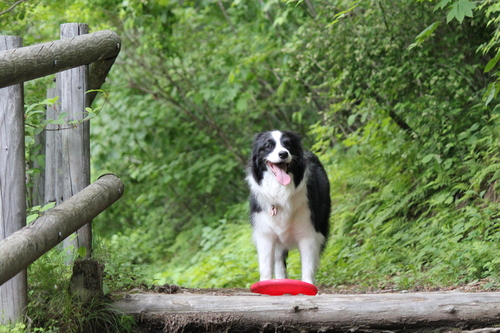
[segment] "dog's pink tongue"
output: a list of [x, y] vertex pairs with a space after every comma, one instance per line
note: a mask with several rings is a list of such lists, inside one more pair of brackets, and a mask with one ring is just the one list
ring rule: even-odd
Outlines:
[[291, 179], [290, 175], [286, 173], [286, 171], [282, 169], [275, 164], [273, 163], [269, 163], [269, 164], [272, 169], [273, 173], [280, 184], [285, 186], [289, 184], [291, 180]]

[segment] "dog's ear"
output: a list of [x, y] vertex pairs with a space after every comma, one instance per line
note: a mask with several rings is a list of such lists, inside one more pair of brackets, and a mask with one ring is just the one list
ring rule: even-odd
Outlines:
[[297, 142], [301, 142], [302, 138], [300, 134], [295, 132], [289, 131], [284, 131], [283, 134], [287, 136], [293, 140]]
[[269, 134], [269, 132], [265, 131], [258, 133], [254, 136], [254, 139], [252, 149], [252, 153], [251, 160], [252, 164], [256, 167], [260, 167], [262, 163], [260, 156], [260, 149], [266, 139], [266, 138]]
[[297, 147], [300, 150], [302, 150], [301, 135], [297, 133], [289, 131], [285, 131], [287, 132], [283, 132], [283, 138], [289, 143], [293, 143], [292, 145], [293, 147]]
[[253, 143], [254, 141], [254, 143], [258, 141], [266, 132], [262, 132], [255, 134], [254, 139]]
[[255, 134], [253, 141], [252, 148], [252, 153], [251, 158], [252, 162], [254, 165], [258, 165], [258, 158], [259, 142], [264, 132], [260, 132], [260, 133]]

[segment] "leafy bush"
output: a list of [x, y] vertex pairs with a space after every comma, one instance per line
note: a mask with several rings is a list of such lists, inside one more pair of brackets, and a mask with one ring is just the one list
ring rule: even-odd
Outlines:
[[[332, 185], [333, 210], [331, 239], [322, 259], [318, 282], [325, 285], [360, 284], [376, 288], [393, 287], [404, 289], [419, 285], [432, 286], [460, 284], [498, 275], [499, 266], [494, 254], [498, 249], [497, 234], [498, 133], [498, 111], [495, 98], [484, 103], [483, 96], [491, 79], [481, 72], [489, 58], [476, 52], [478, 45], [488, 41], [490, 31], [482, 17], [476, 17], [460, 25], [454, 21], [448, 23], [456, 29], [454, 33], [436, 27], [424, 42], [407, 49], [420, 28], [403, 13], [414, 12], [413, 19], [419, 22], [438, 20], [440, 14], [421, 4], [410, 2], [397, 6], [386, 7], [378, 1], [372, 5], [359, 4], [333, 25], [335, 8], [327, 5], [319, 8], [322, 20], [304, 20], [301, 27], [291, 34], [284, 49], [290, 60], [281, 70], [293, 75], [312, 91], [311, 100], [324, 107], [321, 111], [322, 121], [311, 126], [308, 142], [315, 142], [313, 149], [317, 151], [327, 168]], [[199, 253], [195, 254], [188, 265], [176, 263], [175, 270], [162, 274], [163, 278], [194, 286], [246, 286], [257, 278], [256, 257], [252, 252], [248, 226], [221, 223], [203, 228]], [[242, 265], [252, 272], [247, 280], [240, 279]], [[242, 263], [234, 269], [233, 262]]]

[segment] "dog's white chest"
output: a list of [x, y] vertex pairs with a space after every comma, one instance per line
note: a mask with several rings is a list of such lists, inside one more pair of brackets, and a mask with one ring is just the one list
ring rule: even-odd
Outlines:
[[314, 229], [310, 217], [310, 212], [308, 204], [306, 187], [304, 181], [296, 188], [292, 182], [286, 186], [281, 185], [275, 180], [273, 176], [266, 173], [260, 186], [255, 182], [250, 181], [251, 188], [256, 200], [262, 211], [253, 216], [254, 227], [271, 234], [275, 234], [281, 243], [291, 246], [296, 245], [298, 237], [305, 232], [307, 233], [306, 229]]

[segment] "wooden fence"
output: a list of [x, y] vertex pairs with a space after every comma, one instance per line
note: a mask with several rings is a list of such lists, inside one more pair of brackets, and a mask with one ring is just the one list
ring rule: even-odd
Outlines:
[[[66, 241], [66, 245], [74, 245], [75, 250], [84, 246], [90, 256], [92, 239], [90, 221], [120, 197], [123, 192], [123, 183], [115, 176], [106, 176], [90, 186], [90, 159], [89, 122], [84, 120], [87, 108], [91, 105], [97, 93], [87, 91], [99, 89], [104, 81], [120, 50], [121, 42], [117, 34], [108, 30], [88, 34], [87, 24], [70, 23], [61, 25], [61, 40], [26, 47], [22, 47], [22, 38], [14, 36], [0, 36], [0, 324], [15, 321], [22, 317], [27, 305], [27, 280], [26, 267], [44, 253], [76, 231], [76, 237]], [[57, 119], [62, 112], [68, 114], [65, 120], [68, 125], [63, 128], [47, 128], [41, 137], [46, 163], [42, 178], [38, 178], [36, 190], [40, 203], [56, 202], [59, 206], [26, 227], [26, 193], [24, 121], [24, 99], [23, 82], [56, 73], [56, 88], [49, 91], [48, 96], [59, 96], [58, 103], [47, 113], [50, 119]]]

